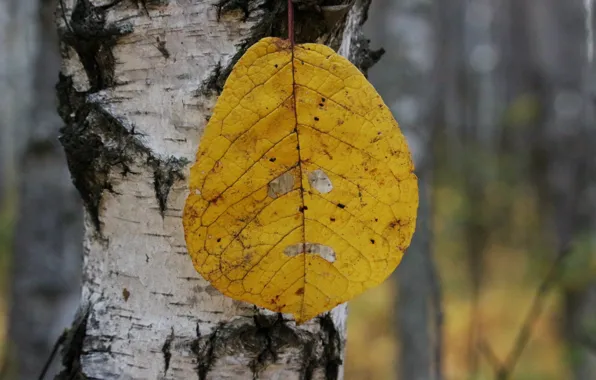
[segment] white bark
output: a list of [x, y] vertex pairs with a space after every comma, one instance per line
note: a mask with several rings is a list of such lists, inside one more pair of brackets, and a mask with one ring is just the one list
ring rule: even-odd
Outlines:
[[[246, 41], [264, 36], [280, 22], [270, 10], [279, 8], [282, 1], [249, 1], [249, 19], [242, 21], [242, 12], [224, 12], [218, 22], [216, 1], [183, 0], [134, 2], [124, 0], [109, 8], [107, 1], [65, 0], [67, 25], [62, 18], [57, 21], [62, 32], [63, 74], [58, 90], [61, 101], [60, 111], [67, 124], [62, 137], [75, 183], [87, 205], [83, 299], [89, 300], [77, 329], [73, 329], [67, 346], [71, 352], [64, 357], [66, 377], [82, 372], [90, 379], [341, 379], [347, 308], [341, 305], [328, 314], [299, 327], [286, 316], [277, 315], [224, 297], [195, 272], [185, 247], [181, 216], [187, 193], [185, 178], [216, 97], [213, 84], [219, 72], [223, 73]], [[342, 41], [342, 51], [350, 56], [367, 55], [368, 51], [357, 52], [360, 23], [367, 1], [356, 1], [344, 23], [348, 26], [321, 37], [323, 41]], [[105, 25], [97, 22], [103, 13], [106, 17]]]

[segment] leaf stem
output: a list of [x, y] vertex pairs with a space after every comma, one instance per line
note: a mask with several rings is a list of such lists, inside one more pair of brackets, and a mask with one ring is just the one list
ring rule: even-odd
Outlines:
[[292, 49], [294, 46], [294, 13], [293, 4], [292, 0], [288, 0], [288, 6], [287, 4], [288, 12], [288, 38], [290, 42]]

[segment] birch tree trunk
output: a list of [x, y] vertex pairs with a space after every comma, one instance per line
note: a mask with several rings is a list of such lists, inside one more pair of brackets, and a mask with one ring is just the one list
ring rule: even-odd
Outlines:
[[[59, 6], [58, 17], [63, 65], [57, 90], [60, 100], [59, 111], [66, 124], [61, 135], [73, 180], [86, 206], [86, 224], [83, 293], [85, 304], [69, 335], [63, 359], [64, 369], [59, 378], [72, 378], [83, 374], [90, 379], [342, 379], [347, 308], [343, 305], [299, 328], [287, 316], [275, 314], [224, 297], [195, 272], [185, 247], [181, 216], [187, 190], [185, 179], [213, 105], [233, 64], [251, 44], [268, 35], [286, 37], [286, 1], [274, 0], [249, 1], [245, 0], [174, 0], [116, 1], [64, 0], [63, 13]], [[364, 70], [372, 63], [372, 55], [360, 31], [370, 0], [337, 1], [296, 1], [296, 42], [322, 42], [336, 49]]]

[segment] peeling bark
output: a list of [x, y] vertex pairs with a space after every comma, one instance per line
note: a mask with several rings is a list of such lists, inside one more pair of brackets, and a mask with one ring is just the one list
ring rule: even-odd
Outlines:
[[[86, 207], [86, 225], [83, 299], [89, 302], [83, 319], [72, 328], [76, 337], [67, 345], [62, 378], [113, 379], [342, 379], [346, 309], [344, 304], [299, 328], [287, 315], [276, 314], [224, 297], [196, 273], [186, 252], [181, 217], [187, 193], [185, 179], [213, 105], [234, 63], [251, 44], [266, 36], [286, 35], [285, 2], [274, 0], [180, 1], [110, 1], [65, 0], [64, 15], [59, 6], [58, 17], [63, 65], [57, 90], [60, 101], [59, 112], [65, 123], [61, 137], [73, 179]], [[360, 33], [369, 0], [356, 1], [334, 26], [327, 23], [321, 9], [348, 1], [296, 1], [296, 42], [319, 42], [334, 47], [365, 69], [380, 55], [369, 51]]]

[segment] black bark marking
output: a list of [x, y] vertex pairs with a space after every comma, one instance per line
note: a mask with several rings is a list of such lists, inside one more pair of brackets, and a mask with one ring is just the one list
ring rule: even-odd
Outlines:
[[197, 372], [199, 380], [206, 380], [209, 372], [215, 360], [215, 356], [214, 352], [219, 330], [225, 326], [225, 322], [221, 322], [208, 337], [202, 337], [199, 323], [197, 323], [196, 330], [196, 339], [191, 342], [191, 350], [195, 355], [197, 359]]
[[119, 169], [122, 176], [131, 173], [131, 166], [136, 159], [144, 159], [153, 170], [155, 194], [162, 215], [166, 208], [169, 191], [174, 182], [183, 179], [182, 168], [189, 162], [184, 159], [156, 157], [140, 140], [138, 134], [133, 128], [128, 128], [119, 120], [110, 114], [99, 105], [88, 101], [88, 92], [78, 92], [74, 87], [72, 78], [60, 74], [57, 90], [59, 104], [58, 111], [65, 123], [59, 138], [66, 152], [67, 162], [74, 184], [80, 194], [97, 232], [101, 234], [101, 225], [99, 217], [99, 209], [104, 191], [114, 192], [110, 180], [111, 172], [115, 169]]
[[325, 380], [337, 380], [339, 376], [339, 368], [343, 363], [342, 358], [343, 350], [341, 336], [334, 323], [329, 312], [317, 318], [320, 328], [319, 332], [305, 343], [301, 379], [304, 380], [312, 380], [314, 372], [317, 368], [324, 369], [325, 375]]
[[243, 14], [243, 21], [247, 20], [250, 14], [249, 6], [250, 0], [220, 0], [218, 4], [216, 4], [217, 12], [217, 21], [220, 21], [222, 15], [237, 10], [241, 10]]
[[337, 329], [329, 313], [327, 313], [317, 319], [318, 320], [324, 339], [323, 347], [324, 347], [323, 359], [325, 363], [325, 380], [337, 380], [339, 375], [339, 368], [343, 362], [342, 357], [342, 346], [340, 334]]
[[163, 219], [165, 211], [167, 208], [167, 201], [171, 188], [176, 181], [181, 181], [185, 179], [183, 172], [184, 167], [190, 162], [184, 158], [176, 158], [172, 156], [165, 159], [159, 159], [149, 155], [148, 162], [149, 166], [153, 168], [154, 180], [154, 188], [156, 197], [158, 201], [160, 212]]
[[315, 332], [297, 328], [293, 321], [284, 320], [282, 314], [270, 315], [263, 315], [256, 311], [252, 319], [239, 319], [218, 324], [212, 333], [205, 336], [201, 335], [198, 323], [196, 330], [196, 338], [190, 345], [191, 351], [195, 354], [197, 361], [197, 373], [200, 380], [206, 380], [209, 373], [219, 367], [225, 365], [225, 359], [239, 354], [251, 359], [249, 366], [252, 372], [253, 379], [257, 379], [268, 366], [278, 363], [281, 357], [285, 357], [284, 353], [297, 350], [302, 353], [302, 357], [298, 358], [301, 369], [301, 379], [312, 380], [315, 371], [324, 371], [326, 380], [337, 380], [342, 359], [343, 348], [340, 334], [335, 327], [334, 323], [329, 314], [318, 318], [319, 329]]
[[223, 68], [221, 62], [218, 62], [213, 70], [197, 91], [197, 96], [209, 96], [216, 95], [220, 94], [223, 90], [223, 86], [227, 78], [228, 73], [222, 81], [221, 77]]
[[[142, 8], [144, 12], [147, 17], [151, 18], [149, 10], [152, 9], [156, 9], [164, 7], [169, 4], [170, 0], [127, 0], [131, 3], [135, 5], [137, 9]], [[118, 0], [116, 1], [120, 2], [123, 0]]]
[[315, 343], [309, 340], [304, 346], [303, 357], [303, 363], [301, 376], [301, 380], [312, 380], [314, 371], [317, 367], [318, 360], [314, 353]]
[[278, 353], [285, 344], [300, 343], [296, 333], [292, 328], [288, 327], [283, 319], [282, 313], [275, 316], [267, 316], [257, 313], [253, 317], [256, 329], [254, 333], [254, 347], [261, 349], [257, 356], [251, 363], [251, 369], [253, 372], [253, 379], [257, 379], [261, 371], [265, 369], [270, 364], [277, 362], [278, 358]]
[[[248, 48], [264, 37], [270, 36], [274, 37], [287, 38], [287, 2], [278, 0], [266, 0], [262, 3], [251, 6], [253, 0], [221, 0], [216, 6], [218, 21], [223, 22], [220, 17], [226, 13], [239, 10], [243, 12], [245, 21], [249, 16], [251, 12], [259, 12], [263, 15], [250, 31], [248, 36], [240, 45], [236, 54], [225, 67], [219, 63], [198, 90], [201, 94], [220, 94], [227, 79], [233, 67]], [[295, 2], [295, 39], [296, 43], [314, 42], [326, 34], [327, 38], [324, 43], [336, 51], [341, 43], [341, 33], [345, 25], [345, 20], [334, 27], [334, 30], [329, 30], [321, 10], [321, 6], [330, 5], [348, 4], [351, 0], [300, 0]]]
[[167, 48], [166, 47], [166, 42], [165, 40], [161, 40], [157, 35], [156, 40], [157, 44], [157, 48], [164, 58], [167, 59], [170, 57], [170, 54]]
[[163, 353], [164, 359], [164, 376], [166, 375], [169, 368], [172, 355], [171, 352], [171, 345], [174, 338], [174, 330], [172, 326], [171, 331], [171, 333], [167, 336], [165, 341], [162, 347], [161, 352]]
[[124, 23], [120, 25], [106, 23], [106, 11], [121, 1], [116, 1], [110, 4], [96, 7], [88, 0], [77, 0], [68, 23], [68, 28], [60, 31], [61, 42], [72, 47], [76, 52], [84, 68], [92, 91], [97, 91], [112, 86], [114, 82], [114, 74], [115, 60], [112, 50], [119, 38], [133, 32], [131, 23]]
[[157, 8], [166, 6], [169, 4], [170, 0], [137, 0], [137, 3], [141, 3], [143, 7], [148, 8]]
[[83, 344], [86, 337], [86, 333], [90, 312], [90, 305], [84, 305], [78, 312], [70, 328], [66, 332], [66, 338], [61, 352], [62, 358], [62, 363], [63, 367], [62, 371], [55, 376], [55, 380], [68, 380], [72, 379], [81, 380], [86, 378], [81, 369], [81, 356], [83, 353]]
[[351, 57], [352, 63], [367, 77], [368, 70], [378, 62], [385, 53], [384, 47], [377, 50], [372, 50], [369, 48], [370, 40], [361, 35], [356, 38], [354, 42], [356, 47], [356, 50]]
[[[366, 76], [368, 76], [368, 70], [378, 62], [386, 51], [382, 48], [375, 50], [371, 50], [369, 46], [371, 41], [360, 32], [353, 38], [352, 43], [355, 47], [355, 51], [350, 53], [350, 61]], [[367, 21], [369, 8], [372, 0], [363, 0], [362, 3], [363, 11], [360, 15], [362, 17], [358, 21], [359, 26], [361, 26]]]

